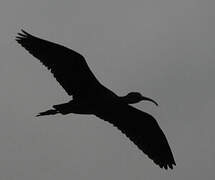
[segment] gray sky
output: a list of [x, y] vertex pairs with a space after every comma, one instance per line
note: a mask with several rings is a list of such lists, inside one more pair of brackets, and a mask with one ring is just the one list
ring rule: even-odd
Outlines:
[[[36, 0], [3, 0], [0, 4], [0, 21], [1, 25], [0, 38], [0, 146], [0, 179], [17, 180], [57, 180], [61, 179], [90, 180], [108, 180], [112, 179], [123, 180], [156, 180], [178, 180], [187, 179], [191, 180], [214, 179], [215, 155], [215, 123], [214, 119], [215, 101], [214, 93], [215, 89], [214, 79], [215, 75], [215, 50], [215, 28], [214, 15], [215, 2], [211, 0], [107, 0]], [[21, 28], [35, 35], [67, 46], [83, 54], [92, 70], [100, 81], [119, 95], [124, 95], [130, 91], [139, 91], [145, 95], [153, 98], [159, 102], [160, 107], [156, 107], [149, 103], [139, 103], [136, 107], [152, 114], [158, 121], [167, 137], [175, 157], [177, 165], [174, 170], [163, 171], [137, 149], [124, 135], [111, 125], [93, 116], [75, 115], [60, 116], [34, 117], [38, 112], [49, 109], [51, 105], [61, 103], [68, 100], [68, 97], [61, 87], [44, 67], [14, 41], [14, 37]]]

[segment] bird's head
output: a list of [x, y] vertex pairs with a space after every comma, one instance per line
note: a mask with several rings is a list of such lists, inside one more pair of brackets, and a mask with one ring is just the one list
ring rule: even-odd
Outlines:
[[149, 101], [153, 103], [157, 106], [158, 106], [158, 103], [152, 99], [147, 97], [142, 96], [142, 94], [138, 92], [132, 92], [128, 93], [125, 97], [124, 95], [124, 98], [129, 104], [139, 103], [137, 102], [144, 101]]

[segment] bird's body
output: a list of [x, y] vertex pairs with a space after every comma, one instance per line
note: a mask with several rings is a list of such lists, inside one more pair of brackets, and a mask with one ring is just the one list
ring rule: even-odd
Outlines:
[[23, 33], [18, 33], [19, 35], [16, 40], [35, 57], [39, 59], [51, 72], [67, 93], [68, 95], [72, 95], [73, 99], [66, 103], [55, 105], [52, 107], [54, 108], [47, 111], [39, 113], [38, 116], [59, 114], [68, 114], [72, 113], [79, 114], [92, 114], [114, 125], [123, 133], [158, 165], [162, 168], [173, 168], [175, 161], [166, 138], [155, 119], [150, 115], [135, 108], [129, 105], [139, 102], [143, 100], [150, 101], [158, 105], [154, 100], [143, 96], [139, 93], [135, 92], [128, 93], [126, 96], [120, 97], [100, 83], [96, 78], [88, 66], [83, 56], [72, 50], [63, 46], [36, 37], [22, 30]]

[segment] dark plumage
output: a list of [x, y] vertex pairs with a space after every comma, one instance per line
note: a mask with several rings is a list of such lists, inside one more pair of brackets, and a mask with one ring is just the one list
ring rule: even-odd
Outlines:
[[73, 100], [66, 103], [53, 106], [53, 109], [39, 113], [38, 116], [57, 114], [57, 113], [66, 114], [72, 113], [83, 114], [92, 114], [114, 125], [120, 130], [150, 158], [158, 165], [162, 168], [173, 168], [173, 165], [176, 165], [174, 158], [166, 138], [164, 134], [156, 121], [152, 116], [129, 105], [135, 103], [139, 102], [142, 100], [150, 101], [158, 105], [154, 100], [143, 96], [139, 93], [133, 92], [123, 97], [118, 96], [110, 90], [103, 86], [96, 78], [89, 68], [83, 56], [76, 52], [63, 46], [36, 37], [22, 30], [22, 33], [18, 33], [19, 36], [16, 37], [16, 41], [20, 44], [35, 57], [39, 59], [52, 73], [56, 79], [58, 81], [68, 94], [73, 96]]

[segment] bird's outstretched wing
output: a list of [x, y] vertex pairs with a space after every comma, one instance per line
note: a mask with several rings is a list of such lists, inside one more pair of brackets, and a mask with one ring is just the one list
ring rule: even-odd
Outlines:
[[133, 107], [129, 105], [122, 104], [118, 105], [110, 105], [112, 106], [94, 114], [98, 117], [106, 121], [107, 121], [115, 126], [125, 134], [133, 143], [137, 145], [139, 149], [143, 151], [151, 159], [158, 165], [162, 168], [168, 169], [168, 167], [172, 169], [174, 164], [176, 165], [174, 158], [167, 140], [163, 132], [159, 126], [157, 122], [152, 116]]
[[89, 68], [83, 56], [76, 52], [70, 49], [58, 44], [50, 42], [46, 40], [41, 39], [30, 34], [23, 30], [22, 29], [22, 33], [18, 33], [19, 36], [16, 37], [16, 41], [27, 50], [35, 57], [39, 59], [42, 63], [44, 65], [49, 69], [50, 69], [56, 79], [61, 85], [69, 95], [77, 96], [81, 96], [82, 94], [86, 94], [87, 90], [91, 87], [95, 87], [95, 83], [99, 83]]

